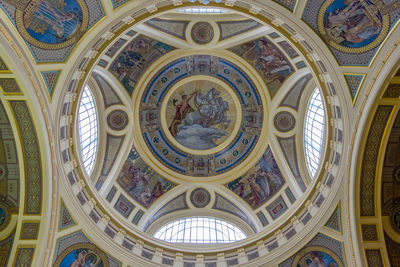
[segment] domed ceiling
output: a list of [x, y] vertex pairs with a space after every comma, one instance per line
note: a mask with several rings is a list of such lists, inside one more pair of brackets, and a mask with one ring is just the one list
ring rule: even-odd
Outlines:
[[[396, 1], [342, 0], [319, 1], [173, 0], [160, 1], [88, 0], [0, 0], [0, 138], [0, 264], [13, 257], [11, 266], [71, 266], [75, 263], [98, 266], [191, 266], [195, 267], [250, 266], [308, 266], [322, 263], [326, 266], [383, 266], [383, 262], [396, 262], [396, 245], [400, 241], [397, 218], [400, 211], [396, 208], [398, 161], [396, 157], [399, 122], [398, 73], [394, 74], [399, 46], [397, 25], [400, 14], [400, 6]], [[396, 76], [382, 98], [378, 94], [392, 74]], [[206, 237], [197, 234], [200, 228], [208, 232]]]
[[[196, 216], [216, 217], [229, 221], [238, 226], [250, 237], [266, 233], [287, 222], [283, 214], [296, 212], [310, 193], [321, 172], [329, 132], [326, 123], [325, 100], [315, 75], [304, 56], [285, 36], [268, 25], [251, 17], [225, 9], [215, 9], [219, 14], [205, 17], [200, 13], [186, 14], [190, 9], [169, 12], [153, 17], [122, 32], [99, 56], [86, 81], [86, 86], [92, 92], [99, 124], [97, 150], [93, 149], [95, 160], [93, 171], [81, 169], [88, 183], [87, 191], [102, 205], [104, 212], [134, 233], [146, 232], [151, 235], [163, 225], [177, 218]], [[88, 145], [78, 137], [84, 129], [75, 123], [79, 130], [75, 131], [76, 157], [82, 161], [86, 156], [83, 147]], [[313, 141], [308, 140], [308, 134], [312, 134]], [[317, 96], [319, 103], [311, 102]], [[311, 156], [314, 166], [309, 162]]]

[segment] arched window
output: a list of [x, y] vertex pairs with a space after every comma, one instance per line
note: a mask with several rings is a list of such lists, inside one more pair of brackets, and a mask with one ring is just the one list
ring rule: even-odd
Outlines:
[[177, 243], [211, 244], [212, 243], [230, 243], [244, 239], [246, 236], [243, 231], [236, 226], [226, 221], [215, 218], [205, 217], [187, 217], [169, 223], [160, 228], [153, 236], [157, 238], [168, 242]]
[[93, 169], [94, 164], [97, 150], [98, 133], [97, 116], [97, 112], [94, 100], [91, 91], [87, 85], [82, 92], [81, 99], [79, 104], [78, 119], [79, 138], [80, 144], [80, 149], [82, 161], [85, 169], [88, 175], [90, 175]]
[[227, 9], [202, 7], [195, 7], [193, 8], [188, 8], [180, 9], [176, 10], [180, 13], [197, 14], [225, 14], [230, 12]]
[[307, 166], [311, 177], [314, 177], [320, 164], [321, 155], [321, 151], [323, 146], [324, 133], [325, 115], [324, 105], [322, 101], [320, 90], [317, 87], [313, 92], [308, 104], [305, 118], [304, 137], [306, 160]]

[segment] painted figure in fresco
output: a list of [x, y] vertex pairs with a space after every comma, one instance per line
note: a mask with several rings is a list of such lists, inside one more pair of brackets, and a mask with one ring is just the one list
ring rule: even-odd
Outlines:
[[25, 19], [26, 21], [25, 25], [28, 31], [33, 37], [42, 42], [49, 43], [59, 43], [64, 42], [74, 35], [79, 28], [82, 22], [82, 11], [78, 4], [73, 0], [43, 0], [29, 17]]
[[367, 44], [373, 41], [377, 37], [381, 30], [382, 26], [381, 14], [376, 6], [365, 0], [337, 0], [328, 8], [324, 26], [329, 37], [337, 43], [352, 47], [359, 47]]
[[263, 39], [254, 41], [254, 45], [258, 55], [258, 62], [256, 66], [261, 71], [267, 76], [269, 80], [279, 80], [282, 84], [285, 79], [290, 73], [292, 69], [289, 63], [285, 58], [280, 51], [267, 41]]
[[0, 226], [3, 224], [6, 218], [6, 214], [3, 208], [0, 208]]
[[[183, 95], [182, 100], [176, 107], [176, 113], [169, 127], [171, 133], [180, 144], [195, 149], [209, 149], [218, 145], [214, 141], [227, 135], [225, 129], [229, 126], [230, 122], [226, 113], [229, 109], [229, 104], [220, 96], [220, 92], [214, 88], [212, 88], [205, 93], [206, 94], [196, 91], [189, 95]], [[194, 105], [189, 104], [189, 101], [193, 99]], [[214, 126], [220, 125], [221, 129], [214, 127]]]
[[330, 255], [320, 251], [312, 251], [303, 256], [297, 264], [297, 267], [338, 267], [337, 263]]
[[170, 133], [175, 137], [178, 131], [178, 126], [181, 122], [187, 115], [189, 113], [194, 111], [194, 110], [189, 103], [189, 102], [192, 98], [197, 92], [194, 92], [188, 96], [183, 94], [181, 102], [176, 106], [176, 111], [175, 116], [170, 126], [169, 127]]
[[261, 158], [253, 171], [231, 182], [227, 185], [229, 189], [233, 191], [245, 200], [254, 208], [256, 208], [263, 204], [276, 192], [280, 189], [284, 182], [281, 173], [269, 148], [267, 150]]

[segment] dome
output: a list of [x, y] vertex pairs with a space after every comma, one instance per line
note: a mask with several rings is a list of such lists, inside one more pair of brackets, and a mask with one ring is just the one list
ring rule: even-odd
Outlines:
[[398, 20], [400, 16], [400, 5], [395, 1], [349, 0], [282, 0], [260, 1], [236, 0], [26, 0], [20, 1], [0, 0], [0, 266], [91, 266], [120, 267], [163, 266], [186, 267], [267, 266], [291, 267], [396, 266], [400, 258], [399, 119], [400, 54]]

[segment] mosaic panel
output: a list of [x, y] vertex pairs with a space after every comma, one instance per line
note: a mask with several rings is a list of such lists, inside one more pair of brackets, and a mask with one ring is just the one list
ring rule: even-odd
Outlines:
[[15, 234], [15, 232], [14, 232], [4, 239], [0, 241], [0, 266], [7, 266], [7, 264], [9, 261], [10, 254], [11, 252]]
[[257, 70], [264, 80], [268, 88], [268, 89], [272, 99], [276, 93], [289, 75], [295, 71], [289, 61], [279, 49], [274, 44], [264, 37], [245, 43], [229, 49], [232, 52], [242, 57]]
[[400, 266], [400, 244], [390, 238], [390, 236], [385, 233], [385, 239], [388, 256], [391, 266]]
[[223, 21], [217, 22], [220, 32], [219, 40], [221, 41], [235, 36], [252, 30], [261, 26], [261, 24], [254, 20], [250, 19], [249, 19], [244, 20], [228, 21]]
[[136, 84], [143, 73], [151, 64], [163, 55], [175, 49], [175, 48], [163, 43], [142, 35], [139, 35], [123, 49], [121, 53], [119, 53], [108, 70], [118, 79], [129, 94], [132, 94]]
[[7, 66], [2, 58], [0, 58], [0, 72], [5, 72], [9, 71], [8, 67]]
[[15, 79], [13, 78], [0, 78], [0, 88], [7, 94], [16, 94], [21, 93], [21, 91]]
[[363, 224], [361, 225], [361, 229], [363, 240], [364, 241], [378, 241], [378, 235], [376, 225], [372, 224]]
[[308, 244], [289, 258], [283, 262], [279, 264], [279, 267], [306, 266], [313, 266], [340, 267], [344, 267], [344, 261], [343, 244], [336, 240], [320, 233], [318, 233]]
[[376, 166], [381, 142], [388, 120], [393, 109], [393, 106], [380, 105], [376, 111], [373, 119], [370, 128], [365, 146], [365, 149], [363, 157], [361, 173], [360, 190], [360, 212], [361, 216], [375, 216], [375, 184]]
[[22, 224], [22, 228], [20, 238], [26, 240], [36, 240], [38, 237], [40, 225], [40, 222], [23, 222]]
[[54, 88], [56, 84], [58, 76], [60, 72], [61, 71], [43, 71], [45, 72], [41, 72], [41, 74], [47, 88], [49, 95], [52, 96]]
[[70, 227], [75, 225], [76, 224], [74, 220], [65, 206], [64, 203], [62, 203], [60, 209], [59, 229], [59, 230], [63, 230]]
[[283, 99], [280, 105], [281, 106], [285, 106], [290, 107], [298, 111], [300, 101], [304, 90], [309, 81], [311, 80], [312, 76], [311, 74], [307, 74], [296, 82], [295, 84], [286, 95]]
[[[237, 66], [230, 62], [221, 58], [207, 55], [194, 55], [177, 59], [166, 66], [155, 75], [143, 92], [140, 108], [140, 125], [143, 137], [149, 150], [165, 167], [181, 174], [198, 177], [206, 177], [224, 173], [236, 167], [247, 158], [256, 144], [261, 132], [263, 120], [263, 106], [258, 91], [245, 72]], [[241, 118], [235, 115], [239, 109], [243, 110]], [[189, 149], [195, 149], [197, 153], [192, 153]], [[180, 86], [173, 86], [179, 82]], [[234, 128], [239, 124], [240, 128]]]
[[154, 18], [149, 20], [144, 23], [145, 24], [162, 32], [166, 33], [183, 40], [186, 40], [185, 32], [189, 21], [178, 20], [162, 19], [158, 18]]
[[17, 250], [16, 257], [14, 261], [14, 266], [17, 267], [22, 267], [31, 266], [34, 255], [35, 248], [33, 247], [19, 247]]
[[195, 43], [203, 45], [208, 43], [212, 41], [214, 37], [214, 30], [212, 26], [212, 25], [207, 22], [197, 22], [192, 26], [191, 33], [191, 37], [192, 39]]
[[162, 177], [148, 166], [139, 155], [134, 146], [132, 146], [128, 158], [122, 168], [117, 181], [124, 190], [137, 202], [146, 208], [148, 208], [151, 204], [165, 193], [177, 185]]
[[221, 195], [217, 193], [215, 193], [215, 201], [212, 208], [218, 210], [226, 212], [234, 215], [240, 218], [250, 225], [255, 232], [256, 229], [253, 223], [244, 211], [243, 211], [233, 203]]
[[111, 106], [114, 105], [122, 104], [121, 100], [112, 87], [102, 76], [96, 73], [93, 73], [92, 77], [94, 78], [98, 85], [102, 94], [104, 103], [106, 109]]
[[121, 194], [118, 199], [114, 206], [115, 209], [122, 215], [126, 218], [128, 217], [134, 208], [135, 206], [127, 199]]
[[131, 0], [111, 0], [111, 2], [113, 6], [114, 9], [119, 7], [123, 5], [123, 4], [128, 2]]
[[291, 11], [294, 11], [295, 5], [296, 7], [297, 0], [272, 0], [275, 2], [280, 4]]
[[258, 208], [271, 198], [284, 185], [285, 181], [277, 164], [270, 147], [268, 146], [265, 152], [254, 167], [244, 175], [225, 185], [249, 204], [254, 209]]
[[365, 252], [368, 267], [384, 267], [384, 266], [380, 250], [378, 249], [366, 249]]
[[341, 232], [341, 220], [340, 211], [339, 207], [337, 207], [326, 223], [325, 226], [329, 228], [338, 232]]
[[137, 225], [144, 214], [144, 211], [140, 210], [139, 210], [135, 215], [132, 220], [132, 224], [133, 222], [136, 226]]
[[389, 85], [385, 92], [383, 96], [385, 98], [396, 98], [400, 97], [400, 84], [389, 84]]
[[344, 75], [344, 76], [350, 91], [351, 96], [353, 101], [354, 101], [360, 88], [365, 75], [347, 74]]
[[269, 224], [267, 219], [262, 211], [261, 211], [257, 213], [257, 217], [258, 217], [262, 225], [265, 226]]
[[287, 210], [287, 206], [282, 196], [280, 196], [269, 205], [266, 208], [269, 213], [274, 220], [280, 216]]
[[48, 0], [41, 1], [35, 0], [25, 0], [21, 1], [13, 0], [0, 0], [0, 6], [8, 16], [17, 29], [21, 36], [25, 39], [36, 62], [57, 62], [65, 60], [75, 45], [85, 33], [103, 17], [104, 13], [100, 3], [96, 0], [67, 0], [63, 1], [57, 0], [56, 1]]
[[24, 101], [9, 101], [14, 113], [20, 135], [21, 135], [21, 141], [25, 160], [24, 163], [25, 174], [27, 187], [25, 193], [25, 205], [24, 212], [27, 214], [41, 214], [42, 194], [42, 173], [41, 160], [38, 142], [34, 125], [28, 107]]
[[81, 232], [76, 232], [61, 238], [57, 241], [57, 245], [54, 257], [54, 261], [53, 266], [73, 266], [75, 260], [80, 259], [78, 260], [84, 259], [83, 264], [89, 264], [86, 266], [93, 266], [116, 267], [121, 266], [119, 262], [110, 256], [106, 254], [89, 240], [85, 234]]
[[398, 20], [400, 12], [400, 3], [396, 1], [382, 1], [384, 0], [372, 1], [365, 0], [359, 1], [331, 0], [327, 1], [313, 0], [309, 0], [302, 17], [326, 42], [336, 58], [341, 65], [368, 65], [378, 47], [383, 41], [392, 25]]

